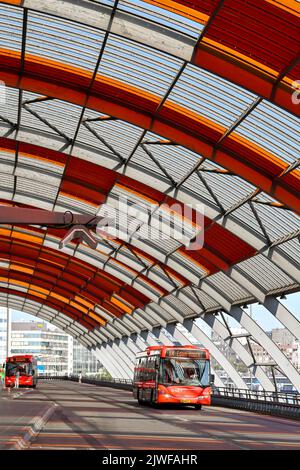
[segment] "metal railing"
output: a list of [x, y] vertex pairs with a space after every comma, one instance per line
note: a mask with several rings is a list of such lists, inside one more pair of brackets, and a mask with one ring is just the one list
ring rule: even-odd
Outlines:
[[300, 406], [300, 394], [289, 392], [281, 392], [273, 391], [257, 390], [243, 389], [224, 387], [214, 387], [213, 392], [213, 396], [218, 397], [236, 398], [240, 399], [251, 400], [266, 402], [270, 402], [284, 404], [288, 404]]
[[[238, 409], [260, 413], [296, 419], [300, 419], [300, 394], [288, 393], [269, 391], [261, 391], [224, 387], [213, 387], [212, 400], [212, 405]], [[129, 379], [117, 379], [109, 378], [101, 379], [98, 377], [87, 377], [83, 376], [80, 383], [128, 390], [132, 390], [133, 381]], [[69, 376], [40, 376], [39, 379], [48, 380], [60, 380], [79, 381], [79, 377], [76, 375]]]
[[266, 391], [255, 391], [247, 389], [242, 389], [221, 387], [217, 388], [215, 387], [213, 391], [212, 400], [212, 405], [238, 409], [259, 413], [268, 414], [287, 418], [300, 419], [300, 395], [298, 394]]
[[[116, 378], [118, 379], [110, 378], [101, 378], [93, 376], [82, 376], [81, 383], [102, 386], [106, 386], [116, 388], [121, 388], [131, 390], [132, 388], [132, 380], [130, 379]], [[79, 375], [44, 375], [39, 377], [39, 379], [50, 381], [55, 380], [66, 380], [70, 381], [79, 382]]]

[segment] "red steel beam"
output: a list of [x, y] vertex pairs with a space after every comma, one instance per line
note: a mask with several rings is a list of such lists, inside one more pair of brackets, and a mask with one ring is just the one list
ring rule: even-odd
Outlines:
[[[182, 207], [182, 213], [184, 213], [184, 204], [174, 198], [168, 197], [156, 189], [114, 171], [72, 156], [68, 161], [68, 168], [62, 183], [63, 190], [72, 197], [76, 197], [80, 194], [83, 201], [87, 203], [94, 203], [94, 191], [103, 191], [102, 197], [97, 204], [105, 203], [106, 197], [116, 182], [125, 187], [128, 192], [139, 193], [141, 198], [149, 198], [159, 204], [164, 202], [170, 206]], [[184, 250], [187, 256], [199, 261], [203, 269], [211, 274], [219, 270], [224, 263], [231, 265], [255, 255], [255, 249], [243, 240], [218, 224], [212, 224], [212, 220], [204, 216], [205, 243], [204, 250]], [[61, 152], [50, 150], [31, 144], [20, 142], [18, 144], [19, 154], [23, 152], [35, 159], [49, 160], [61, 163], [66, 161], [67, 156]], [[12, 158], [18, 142], [5, 138], [0, 138], [0, 147], [12, 153]], [[158, 262], [145, 253], [132, 246], [127, 246], [153, 263]], [[62, 238], [66, 233], [62, 230], [55, 229], [54, 235]], [[77, 182], [76, 192], [73, 192], [73, 185], [68, 185], [68, 181], [72, 182], [74, 178]], [[191, 214], [191, 222], [196, 222], [197, 216], [194, 210]], [[87, 178], [89, 182], [89, 188], [85, 186]], [[1, 200], [6, 204], [13, 204], [9, 201]], [[120, 240], [116, 241], [121, 244], [127, 245]], [[226, 243], [220, 243], [220, 240], [226, 240]], [[216, 263], [216, 257], [221, 258]]]
[[289, 166], [279, 158], [272, 155], [233, 132], [228, 138], [223, 140], [222, 145], [215, 152], [215, 147], [225, 130], [222, 126], [217, 125], [183, 107], [166, 100], [156, 117], [156, 110], [159, 103], [159, 97], [113, 79], [99, 76], [94, 82], [92, 89], [88, 89], [91, 77], [86, 71], [28, 55], [26, 57], [24, 74], [20, 78], [20, 58], [14, 52], [0, 54], [0, 70], [2, 70], [2, 78], [7, 85], [43, 94], [89, 108], [102, 113], [106, 113], [163, 136], [198, 153], [207, 158], [212, 160], [258, 187], [295, 211], [300, 213], [300, 172], [294, 171], [283, 178], [277, 178]]

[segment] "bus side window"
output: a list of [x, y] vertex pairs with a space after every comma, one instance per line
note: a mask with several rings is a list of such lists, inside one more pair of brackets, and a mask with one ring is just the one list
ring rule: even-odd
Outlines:
[[149, 379], [149, 359], [147, 356], [144, 361], [144, 381], [148, 381]]
[[155, 379], [156, 372], [155, 367], [155, 357], [153, 357], [152, 356], [151, 361], [149, 365], [150, 370], [149, 373], [149, 380], [154, 381]]
[[146, 370], [145, 370], [147, 362], [147, 358], [142, 358], [141, 370], [142, 376], [141, 375], [141, 380], [144, 381], [146, 380]]
[[141, 358], [138, 358], [136, 362], [135, 375], [135, 381], [140, 381], [141, 377], [141, 373], [140, 369], [141, 365]]

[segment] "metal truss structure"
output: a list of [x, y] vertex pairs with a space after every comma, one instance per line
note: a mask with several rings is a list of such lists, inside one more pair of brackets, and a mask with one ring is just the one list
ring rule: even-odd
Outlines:
[[[0, 229], [0, 304], [33, 314], [59, 326], [95, 352], [114, 378], [132, 378], [134, 354], [149, 344], [199, 342], [210, 349], [215, 360], [239, 388], [246, 388], [245, 382], [222, 352], [200, 326], [198, 317], [233, 350], [266, 390], [275, 390], [277, 383], [266, 374], [266, 364], [257, 362], [251, 346], [254, 340], [262, 346], [272, 359], [271, 367], [280, 369], [300, 391], [300, 375], [285, 355], [248, 313], [244, 306], [258, 302], [296, 336], [300, 339], [300, 322], [277, 298], [300, 289], [300, 229], [299, 114], [294, 81], [300, 78], [299, 34], [300, 4], [291, 0], [173, 0], [6, 0], [0, 2], [0, 80], [7, 86], [0, 86], [0, 196], [4, 208], [36, 209], [75, 214], [91, 220], [117, 214], [118, 238], [96, 236], [97, 246], [93, 249], [83, 242], [59, 244], [69, 229], [62, 224], [52, 226], [40, 224], [2, 223]], [[197, 215], [203, 209], [204, 246], [189, 251], [188, 245], [198, 234]], [[230, 329], [224, 311], [245, 329], [246, 347]], [[190, 203], [194, 209], [187, 216], [180, 214]], [[223, 384], [216, 369], [216, 384]], [[123, 223], [128, 211], [130, 223]], [[185, 237], [180, 236], [180, 228], [184, 227]], [[170, 223], [174, 229], [167, 238]], [[178, 209], [169, 211], [167, 205]]]

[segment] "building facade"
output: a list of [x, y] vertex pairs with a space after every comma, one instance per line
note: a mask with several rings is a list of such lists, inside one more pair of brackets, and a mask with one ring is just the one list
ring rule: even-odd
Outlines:
[[3, 364], [5, 361], [9, 351], [10, 351], [11, 321], [11, 310], [4, 307], [0, 307], [0, 364]]
[[94, 375], [100, 372], [101, 366], [100, 362], [96, 358], [96, 356], [83, 346], [75, 340], [73, 342], [73, 374], [77, 375], [81, 373], [86, 376], [90, 375]]
[[88, 350], [71, 337], [52, 325], [41, 322], [34, 321], [26, 322], [11, 322], [10, 347], [10, 354], [32, 354], [37, 357], [39, 375], [64, 375], [79, 374], [80, 371], [85, 375], [92, 375], [97, 374], [101, 367], [101, 365], [92, 352]]
[[16, 354], [32, 354], [37, 358], [39, 374], [56, 374], [60, 375], [72, 373], [72, 362], [73, 358], [71, 353], [72, 349], [72, 341], [70, 341], [69, 336], [58, 330], [50, 327], [42, 322], [12, 322], [11, 335], [11, 347], [10, 351], [11, 355]]

